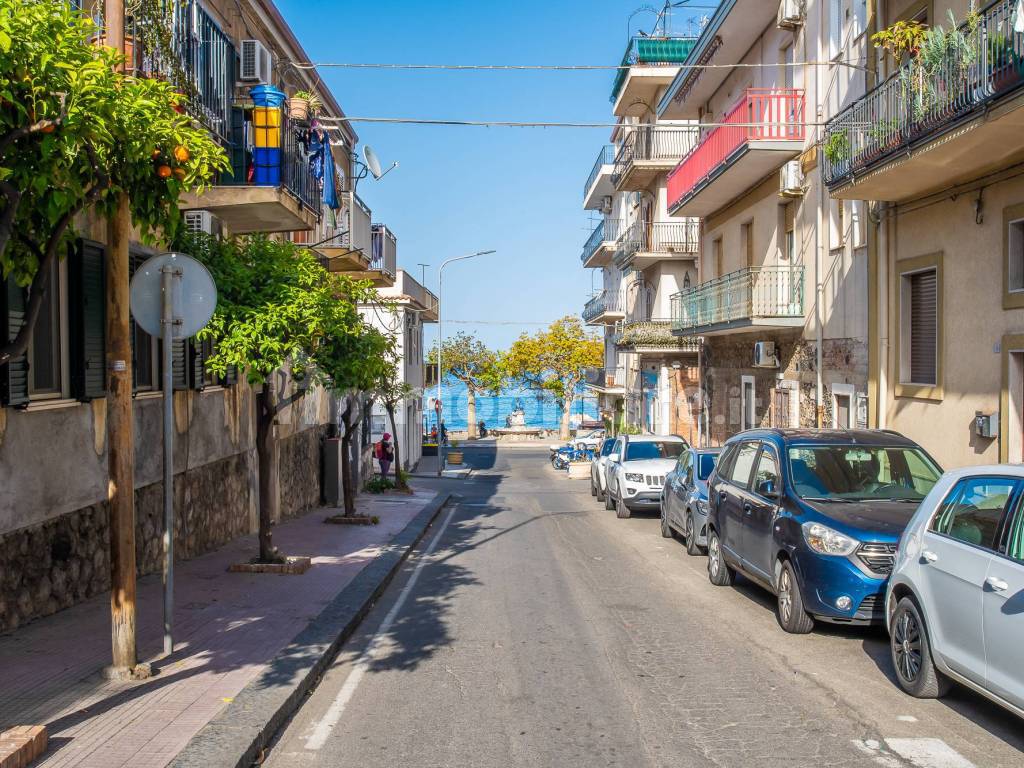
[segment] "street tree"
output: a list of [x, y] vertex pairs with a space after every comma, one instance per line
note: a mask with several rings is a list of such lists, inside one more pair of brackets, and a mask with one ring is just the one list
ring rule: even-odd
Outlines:
[[601, 367], [603, 360], [603, 344], [586, 332], [579, 318], [567, 315], [532, 336], [523, 334], [503, 357], [502, 368], [511, 379], [529, 388], [552, 397], [562, 410], [560, 436], [564, 441], [570, 438], [570, 417], [573, 404], [577, 397], [580, 384], [585, 380], [585, 369]]
[[281, 557], [272, 542], [271, 525], [279, 516], [278, 474], [279, 470], [279, 446], [273, 429], [279, 414], [318, 385], [334, 390], [345, 371], [338, 361], [338, 351], [357, 349], [369, 330], [358, 311], [357, 304], [372, 297], [372, 284], [325, 271], [312, 252], [298, 245], [257, 236], [222, 241], [208, 236], [191, 236], [181, 248], [206, 264], [218, 288], [218, 304], [212, 320], [198, 337], [212, 339], [216, 345], [206, 364], [207, 370], [223, 376], [231, 365], [244, 372], [249, 384], [259, 388], [255, 401], [259, 474], [259, 562], [281, 562]]
[[[439, 373], [441, 380], [451, 377], [464, 384], [467, 391], [467, 406], [468, 436], [472, 439], [478, 437], [478, 430], [476, 418], [476, 399], [478, 394], [498, 394], [502, 388], [505, 380], [500, 361], [500, 355], [490, 349], [474, 336], [459, 331], [454, 337], [441, 341], [442, 369]], [[437, 366], [437, 347], [429, 352], [428, 361], [431, 365]]]
[[396, 354], [392, 353], [387, 356], [385, 364], [380, 373], [380, 378], [374, 392], [375, 400], [382, 404], [388, 416], [394, 443], [394, 474], [396, 487], [403, 490], [408, 490], [408, 485], [401, 467], [401, 442], [399, 438], [396, 421], [396, 408], [404, 400], [413, 396], [416, 392], [411, 385], [402, 380], [401, 373], [402, 359]]
[[228, 168], [226, 155], [205, 130], [180, 111], [183, 98], [168, 82], [129, 76], [114, 70], [123, 59], [116, 51], [93, 44], [100, 32], [95, 23], [68, 3], [28, 2], [21, 0], [0, 0], [0, 281], [11, 277], [28, 292], [25, 320], [14, 339], [0, 339], [0, 365], [25, 353], [48, 288], [53, 262], [65, 253], [74, 236], [75, 217], [90, 209], [106, 216], [126, 194], [132, 219], [144, 239], [173, 238], [181, 223], [177, 200], [184, 190], [204, 187], [217, 171]]

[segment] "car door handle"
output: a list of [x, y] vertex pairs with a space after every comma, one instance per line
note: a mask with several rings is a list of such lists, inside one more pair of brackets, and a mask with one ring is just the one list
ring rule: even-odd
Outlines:
[[724, 503], [726, 500], [726, 494], [724, 491], [720, 491], [718, 495], [719, 501], [720, 503]]
[[752, 515], [752, 508], [750, 504], [746, 502], [743, 506], [744, 513], [748, 516]]
[[929, 563], [935, 563], [938, 559], [938, 555], [933, 552], [925, 549], [922, 553], [923, 560]]
[[986, 584], [992, 588], [995, 591], [1001, 592], [1007, 590], [1009, 586], [1007, 582], [995, 576], [991, 576], [986, 579]]

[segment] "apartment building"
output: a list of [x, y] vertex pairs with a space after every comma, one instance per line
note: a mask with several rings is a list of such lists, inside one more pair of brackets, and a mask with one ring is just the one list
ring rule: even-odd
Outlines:
[[601, 216], [583, 248], [582, 265], [600, 270], [602, 289], [584, 306], [583, 317], [588, 324], [604, 329], [605, 367], [590, 374], [588, 387], [599, 395], [599, 407], [604, 418], [617, 430], [627, 428], [654, 433], [674, 432], [691, 437], [695, 426], [691, 411], [696, 391], [696, 344], [671, 334], [670, 296], [696, 281], [697, 221], [672, 219], [667, 212], [666, 175], [696, 142], [696, 128], [687, 121], [658, 120], [654, 108], [694, 45], [694, 37], [642, 36], [631, 39], [621, 63], [629, 68], [618, 71], [610, 98], [618, 125], [611, 136], [613, 144], [602, 148], [584, 188], [584, 208]]
[[759, 426], [866, 427], [868, 385], [865, 207], [856, 200], [830, 202], [822, 185], [815, 124], [837, 111], [849, 94], [863, 87], [863, 66], [847, 66], [867, 44], [866, 4], [857, 0], [764, 2], [760, 0], [723, 0], [656, 106], [659, 120], [697, 122], [701, 136], [667, 177], [667, 212], [676, 221], [700, 219], [698, 281], [673, 296], [672, 329], [679, 338], [700, 338], [701, 432], [704, 440], [717, 444], [739, 431]]
[[823, 139], [823, 177], [834, 200], [870, 199], [869, 271], [871, 420], [873, 425], [899, 430], [925, 445], [944, 467], [1024, 460], [1024, 175], [1024, 4], [1016, 0], [978, 3], [975, 17], [967, 0], [878, 0], [874, 5], [874, 28], [883, 30], [896, 21], [914, 19], [957, 36], [946, 50], [938, 50], [937, 37], [926, 37], [917, 56], [897, 62], [875, 50], [870, 65], [880, 74], [872, 88], [852, 99], [828, 120]]
[[[74, 604], [109, 588], [107, 491], [105, 293], [106, 223], [89, 217], [78, 224], [82, 238], [66, 259], [54, 266], [51, 293], [25, 355], [0, 368], [0, 563], [0, 631]], [[193, 228], [222, 233], [273, 232], [283, 237], [324, 228], [328, 215], [343, 216], [346, 211], [324, 210], [322, 185], [308, 163], [308, 125], [281, 121], [279, 174], [264, 178], [254, 172], [252, 86], [271, 85], [289, 94], [297, 89], [319, 91], [325, 116], [342, 117], [343, 111], [313, 72], [288, 65], [310, 59], [270, 0], [186, 0], [175, 5], [170, 50], [146, 51], [141, 40], [149, 40], [130, 19], [126, 28], [131, 67], [143, 75], [169, 76], [179, 69], [188, 80], [189, 110], [227, 149], [233, 166], [206, 193], [185, 200], [187, 223]], [[257, 513], [254, 391], [234, 370], [221, 380], [205, 371], [203, 361], [210, 347], [185, 339], [174, 347], [176, 554], [184, 559], [217, 548], [234, 537], [255, 530]], [[160, 342], [132, 325], [137, 567], [146, 574], [160, 569], [162, 532]], [[320, 444], [332, 421], [332, 405], [326, 393], [316, 389], [280, 414], [276, 428], [281, 447], [280, 513], [287, 516], [320, 502]], [[0, 289], [0, 331], [12, 339], [20, 325], [26, 295], [11, 281]], [[347, 126], [332, 131], [332, 155], [340, 188], [345, 190], [357, 137]], [[130, 249], [134, 267], [154, 252], [135, 237]], [[370, 245], [349, 266], [372, 272]]]

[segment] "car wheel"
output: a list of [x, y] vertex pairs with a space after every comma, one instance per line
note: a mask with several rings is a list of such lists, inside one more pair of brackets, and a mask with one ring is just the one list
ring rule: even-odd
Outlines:
[[619, 488], [619, 497], [617, 500], [615, 509], [617, 518], [622, 519], [630, 518], [631, 514], [630, 510], [626, 505], [622, 497], [621, 488]]
[[667, 510], [665, 508], [665, 503], [663, 498], [660, 508], [661, 535], [665, 538], [673, 538], [673, 532], [669, 523]]
[[593, 476], [591, 476], [590, 485], [590, 492], [593, 498], [597, 496], [597, 491], [594, 480]]
[[898, 604], [892, 620], [891, 655], [899, 684], [906, 693], [918, 698], [938, 698], [948, 693], [950, 682], [935, 668], [926, 627], [916, 604], [910, 597], [904, 597]]
[[694, 556], [701, 554], [701, 549], [697, 542], [697, 538], [695, 530], [692, 512], [688, 510], [685, 525], [686, 551], [689, 555]]
[[735, 572], [726, 564], [722, 550], [720, 540], [717, 533], [712, 530], [708, 536], [708, 572], [711, 583], [717, 586], [729, 586], [734, 582]]
[[606, 497], [606, 496], [601, 487], [600, 480], [599, 478], [595, 487], [595, 495], [598, 502], [604, 502]]
[[611, 486], [609, 485], [606, 490], [604, 498], [605, 508], [607, 510], [615, 510], [615, 502], [612, 495], [611, 490]]
[[781, 627], [787, 632], [794, 634], [805, 634], [811, 632], [814, 626], [814, 621], [806, 611], [792, 565], [787, 561], [782, 564], [777, 586], [777, 618]]

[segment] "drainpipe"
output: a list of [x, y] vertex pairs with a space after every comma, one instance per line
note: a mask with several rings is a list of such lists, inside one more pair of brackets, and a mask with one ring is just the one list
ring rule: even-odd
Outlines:
[[[873, 212], [868, 201], [864, 201], [867, 231], [868, 313], [868, 424], [869, 428], [885, 428], [883, 397], [884, 387], [883, 382], [885, 363], [882, 340], [882, 320], [887, 310], [887, 303], [883, 298], [888, 294], [882, 290], [881, 273], [881, 255], [884, 251], [881, 246], [882, 229], [880, 225], [879, 206]], [[877, 60], [868, 44], [865, 78], [865, 93], [873, 88], [877, 81], [876, 64]], [[878, 0], [868, 0], [866, 26], [869, 37], [879, 31]]]
[[[822, 376], [823, 354], [823, 312], [821, 304], [822, 294], [822, 267], [824, 260], [822, 250], [826, 242], [824, 234], [824, 221], [825, 207], [827, 203], [824, 186], [821, 162], [820, 157], [817, 164], [818, 198], [816, 229], [815, 262], [815, 317], [816, 367], [815, 421], [816, 427], [821, 428], [823, 419], [823, 380]], [[815, 129], [816, 145], [821, 146], [822, 132], [821, 123], [823, 114], [822, 101], [822, 74], [820, 68], [815, 68], [815, 89], [816, 121], [819, 125]], [[819, 40], [825, 39], [820, 34]]]

